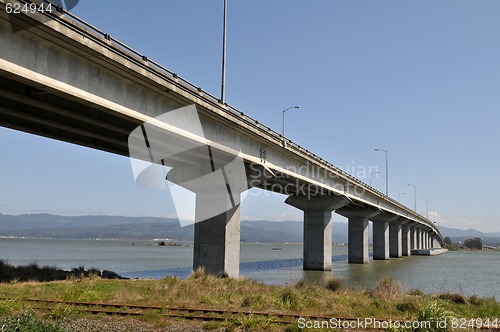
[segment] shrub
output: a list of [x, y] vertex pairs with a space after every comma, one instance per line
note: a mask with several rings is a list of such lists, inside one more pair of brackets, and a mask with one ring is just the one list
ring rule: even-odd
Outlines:
[[300, 304], [299, 298], [294, 289], [292, 288], [286, 287], [282, 292], [278, 302], [279, 306], [289, 309], [294, 309], [292, 310], [300, 309], [301, 305]]
[[405, 301], [401, 302], [396, 305], [396, 309], [402, 312], [413, 313], [417, 311], [420, 307], [419, 302], [414, 298], [410, 298]]
[[332, 291], [336, 291], [340, 288], [342, 284], [342, 280], [333, 276], [326, 281], [325, 288]]
[[377, 296], [382, 299], [392, 299], [401, 295], [402, 293], [401, 288], [398, 282], [388, 277], [385, 277], [380, 280], [375, 288], [373, 293]]
[[478, 306], [482, 305], [485, 301], [481, 298], [476, 295], [473, 295], [469, 297], [469, 303], [474, 304], [472, 305]]
[[462, 294], [454, 293], [445, 293], [440, 295], [439, 294], [439, 298], [445, 300], [447, 300], [456, 304], [465, 304], [467, 303], [466, 299]]

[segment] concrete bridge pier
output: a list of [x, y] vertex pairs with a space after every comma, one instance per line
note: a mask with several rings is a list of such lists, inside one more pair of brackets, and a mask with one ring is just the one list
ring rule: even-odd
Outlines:
[[417, 228], [415, 223], [414, 223], [409, 227], [410, 229], [410, 244], [411, 250], [417, 249]]
[[401, 223], [400, 223], [396, 221], [389, 225], [389, 239], [390, 243], [389, 247], [390, 251], [390, 257], [393, 258], [401, 258], [402, 256], [402, 228]]
[[289, 196], [285, 202], [290, 205], [296, 207], [304, 212], [304, 225], [303, 270], [320, 270], [327, 271], [332, 269], [332, 211], [342, 207], [350, 203], [349, 199], [344, 196], [329, 196], [324, 195], [320, 196]]
[[406, 223], [402, 225], [402, 256], [411, 256], [411, 229], [410, 224]]
[[[221, 214], [195, 223], [194, 228], [194, 245], [193, 270], [200, 268], [204, 268], [206, 273], [216, 275], [221, 275], [225, 273], [230, 277], [237, 277], [239, 274], [240, 250], [240, 204]], [[208, 209], [212, 208], [213, 200], [210, 199], [209, 195], [197, 194], [196, 201], [196, 215], [201, 214]]]
[[196, 194], [193, 261], [193, 270], [203, 268], [207, 274], [220, 275], [227, 274], [230, 278], [239, 276], [240, 250], [240, 207], [241, 193], [248, 189], [248, 182], [244, 170], [228, 166], [214, 169], [210, 161], [199, 158], [203, 161], [197, 167], [185, 167], [173, 168], [167, 175], [168, 180]]
[[417, 227], [416, 231], [417, 235], [416, 249], [422, 249], [422, 231], [420, 227]]
[[399, 218], [398, 216], [383, 213], [378, 215], [371, 218], [371, 220], [373, 223], [373, 260], [388, 260], [390, 257], [390, 252], [389, 245], [390, 247], [389, 231], [390, 223]]
[[382, 212], [378, 209], [372, 208], [355, 208], [345, 207], [336, 211], [336, 212], [348, 218], [348, 262], [350, 263], [365, 264], [369, 262], [369, 254], [368, 247], [369, 243], [368, 238], [368, 230], [369, 220]]
[[426, 232], [425, 228], [422, 228], [421, 231], [421, 244], [420, 249], [427, 249], [426, 240]]
[[380, 221], [378, 222], [373, 222], [373, 260], [389, 260], [389, 221]]

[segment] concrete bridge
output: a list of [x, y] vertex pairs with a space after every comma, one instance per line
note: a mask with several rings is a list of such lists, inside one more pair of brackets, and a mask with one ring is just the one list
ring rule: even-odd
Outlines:
[[[208, 273], [226, 273], [233, 277], [239, 274], [240, 230], [240, 194], [250, 188], [255, 187], [288, 195], [286, 203], [304, 212], [304, 269], [327, 270], [332, 269], [332, 211], [348, 218], [349, 263], [368, 263], [368, 224], [373, 221], [373, 258], [383, 260], [411, 255], [412, 250], [438, 248], [444, 244], [441, 234], [431, 221], [338, 168], [238, 110], [226, 104], [221, 104], [217, 98], [106, 34], [62, 9], [51, 13], [6, 14], [6, 2], [26, 2], [22, 0], [0, 0], [0, 125], [14, 129], [171, 167], [166, 179], [196, 193], [196, 218], [193, 268], [204, 267]], [[222, 178], [222, 194], [214, 195], [213, 183], [205, 179]], [[234, 160], [241, 161], [244, 176], [227, 168]], [[199, 119], [200, 128], [194, 129], [186, 114], [193, 114], [194, 109]], [[163, 121], [175, 112], [181, 115], [171, 122]]]

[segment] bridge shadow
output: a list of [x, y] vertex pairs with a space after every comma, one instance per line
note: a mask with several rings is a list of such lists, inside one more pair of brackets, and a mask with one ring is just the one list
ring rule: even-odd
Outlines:
[[[285, 270], [289, 269], [294, 270], [298, 270], [302, 268], [303, 263], [303, 259], [285, 259], [281, 260], [274, 260], [251, 262], [240, 263], [240, 275], [243, 275], [261, 271]], [[125, 272], [120, 275], [129, 278], [145, 278], [160, 279], [168, 276], [172, 276], [184, 279], [189, 277], [192, 271], [192, 266], [181, 267], [153, 270], [130, 272]], [[333, 262], [347, 261], [348, 257], [347, 255], [337, 255], [332, 257]]]

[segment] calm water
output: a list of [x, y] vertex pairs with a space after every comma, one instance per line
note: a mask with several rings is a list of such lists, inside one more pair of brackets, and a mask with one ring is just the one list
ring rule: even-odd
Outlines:
[[[429, 293], [442, 292], [459, 292], [468, 295], [493, 296], [500, 301], [500, 288], [497, 277], [500, 273], [500, 252], [450, 252], [443, 255], [431, 257], [416, 256], [386, 261], [371, 261], [368, 265], [347, 264], [347, 247], [334, 247], [333, 256], [334, 264], [332, 272], [302, 271], [302, 245], [264, 244], [242, 243], [240, 275], [270, 284], [281, 284], [294, 283], [301, 279], [311, 282], [319, 282], [333, 275], [342, 279], [345, 284], [365, 288], [373, 287], [381, 277], [389, 276], [399, 281], [405, 289], [417, 288]], [[135, 246], [131, 241], [109, 240], [43, 240], [21, 239], [0, 239], [0, 259], [5, 260], [14, 265], [24, 265], [35, 262], [41, 265], [49, 265], [64, 269], [69, 269], [80, 266], [111, 270], [127, 277], [160, 278], [166, 275], [174, 275], [184, 278], [190, 274], [192, 262], [192, 243], [183, 242], [181, 247], [159, 247], [155, 241], [135, 241]]]

